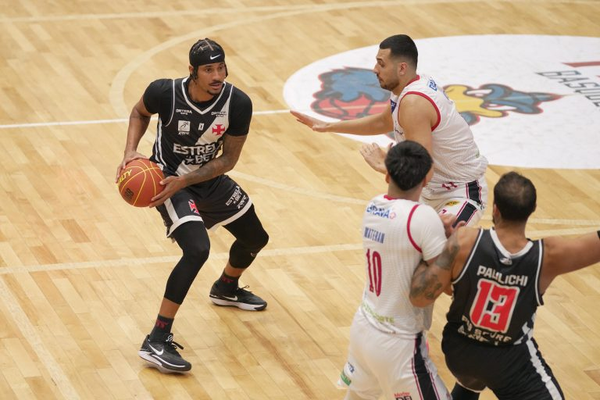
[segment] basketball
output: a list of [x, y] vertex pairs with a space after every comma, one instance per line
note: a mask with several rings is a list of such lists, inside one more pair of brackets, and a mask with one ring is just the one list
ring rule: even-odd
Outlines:
[[162, 191], [165, 187], [159, 183], [165, 177], [157, 164], [147, 159], [136, 159], [129, 162], [121, 174], [117, 182], [119, 191], [123, 199], [128, 203], [137, 207], [147, 207], [150, 203], [152, 198]]

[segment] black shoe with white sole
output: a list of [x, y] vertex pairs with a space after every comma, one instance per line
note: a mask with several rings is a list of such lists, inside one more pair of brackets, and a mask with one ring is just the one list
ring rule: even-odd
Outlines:
[[214, 304], [221, 306], [228, 306], [237, 307], [244, 310], [253, 311], [259, 311], [264, 310], [267, 306], [267, 302], [246, 289], [248, 286], [242, 288], [238, 288], [232, 293], [226, 293], [220, 290], [217, 284], [218, 281], [213, 284], [209, 297]]
[[183, 349], [183, 347], [177, 343], [173, 341], [173, 335], [171, 334], [165, 335], [164, 340], [156, 341], [151, 341], [149, 334], [145, 339], [138, 353], [139, 356], [150, 363], [152, 367], [159, 369], [162, 373], [182, 373], [191, 370], [191, 364], [182, 358], [176, 348]]

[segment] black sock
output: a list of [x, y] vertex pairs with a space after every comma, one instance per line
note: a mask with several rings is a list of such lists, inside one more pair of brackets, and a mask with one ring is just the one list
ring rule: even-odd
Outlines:
[[221, 276], [217, 281], [217, 285], [219, 289], [226, 293], [230, 294], [234, 294], [234, 293], [238, 287], [239, 277], [232, 277], [223, 272]]
[[150, 341], [159, 341], [164, 340], [171, 331], [174, 319], [172, 318], [168, 318], [164, 317], [159, 314], [155, 323], [155, 325], [150, 335]]
[[471, 390], [465, 388], [457, 383], [456, 383], [451, 393], [452, 399], [455, 400], [475, 400], [479, 399], [479, 393], [471, 391]]

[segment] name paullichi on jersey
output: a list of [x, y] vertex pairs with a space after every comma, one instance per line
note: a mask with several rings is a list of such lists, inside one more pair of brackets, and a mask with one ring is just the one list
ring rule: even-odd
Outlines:
[[170, 115], [163, 115], [159, 113], [157, 136], [153, 151], [153, 159], [163, 166], [164, 172], [168, 175], [182, 175], [197, 169], [216, 157], [222, 145], [224, 134], [229, 126], [229, 110], [231, 97], [234, 89], [233, 85], [226, 83], [217, 98], [211, 102], [206, 108], [202, 109], [195, 103], [189, 99], [186, 90], [187, 78], [173, 80], [173, 94], [174, 102]]

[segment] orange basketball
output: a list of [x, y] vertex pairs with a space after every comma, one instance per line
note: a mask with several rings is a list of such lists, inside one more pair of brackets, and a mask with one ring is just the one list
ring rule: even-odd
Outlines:
[[137, 207], [147, 207], [150, 203], [152, 198], [163, 190], [164, 186], [159, 183], [165, 177], [157, 164], [147, 159], [137, 159], [129, 162], [121, 174], [117, 182], [119, 191], [124, 200], [130, 204]]

